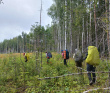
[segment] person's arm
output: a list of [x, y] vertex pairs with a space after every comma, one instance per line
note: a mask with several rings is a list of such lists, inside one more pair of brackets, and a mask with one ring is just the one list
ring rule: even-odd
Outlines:
[[83, 59], [84, 60], [87, 58], [88, 54], [87, 52], [86, 55]]

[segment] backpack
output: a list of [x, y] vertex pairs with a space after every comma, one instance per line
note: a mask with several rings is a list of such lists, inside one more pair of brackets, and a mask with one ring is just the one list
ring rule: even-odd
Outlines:
[[75, 57], [75, 62], [79, 63], [83, 62], [83, 58], [82, 54], [80, 50], [76, 49], [75, 51], [75, 55], [74, 59]]
[[88, 49], [88, 54], [86, 59], [85, 62], [91, 65], [95, 66], [99, 65], [100, 62], [99, 53], [97, 49], [97, 47], [93, 46], [89, 46]]
[[49, 51], [47, 54], [47, 58], [49, 59], [52, 58], [52, 55]]
[[69, 59], [69, 53], [66, 49], [66, 59]]
[[27, 53], [25, 53], [25, 61], [26, 63], [29, 59], [29, 54]]

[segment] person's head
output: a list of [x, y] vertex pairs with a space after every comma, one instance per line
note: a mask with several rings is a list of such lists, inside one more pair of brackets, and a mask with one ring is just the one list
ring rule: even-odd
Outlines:
[[24, 57], [25, 53], [25, 51], [23, 54]]
[[60, 51], [63, 52], [63, 50]]

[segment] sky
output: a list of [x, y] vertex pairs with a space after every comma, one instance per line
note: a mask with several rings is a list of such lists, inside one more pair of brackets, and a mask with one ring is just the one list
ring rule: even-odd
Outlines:
[[[40, 12], [41, 4], [41, 0], [1, 0], [4, 2], [0, 4], [0, 42], [1, 42], [5, 39], [12, 39], [12, 38], [22, 34], [22, 32], [24, 32], [29, 33], [30, 31], [31, 25], [34, 25], [37, 21], [39, 25], [40, 23]], [[53, 4], [53, 0], [42, 0], [42, 8], [41, 21], [41, 25], [44, 26], [48, 25], [49, 23], [51, 26], [51, 21], [52, 21], [51, 17], [48, 16], [47, 13], [48, 8]]]

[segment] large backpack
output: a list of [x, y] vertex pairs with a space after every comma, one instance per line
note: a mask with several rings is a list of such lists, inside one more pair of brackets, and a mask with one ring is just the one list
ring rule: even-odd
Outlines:
[[25, 53], [25, 61], [26, 63], [29, 59], [29, 54], [27, 53]]
[[49, 51], [47, 54], [47, 58], [49, 59], [52, 58], [52, 55]]
[[89, 46], [88, 49], [88, 54], [86, 59], [85, 62], [91, 65], [95, 66], [99, 65], [100, 62], [99, 53], [97, 49], [97, 47], [93, 46]]
[[69, 59], [69, 53], [66, 49], [66, 59]]
[[75, 62], [79, 63], [82, 62], [83, 62], [83, 57], [81, 51], [78, 49], [76, 49], [75, 51], [75, 55], [74, 59], [75, 57]]

